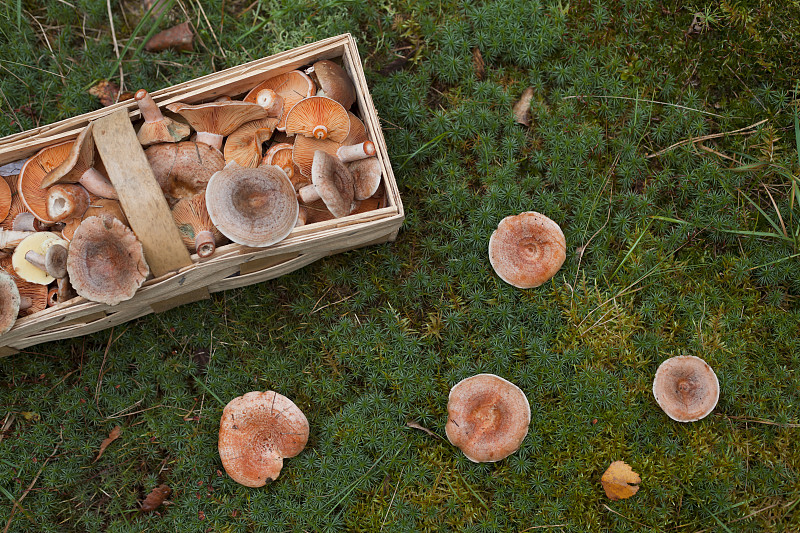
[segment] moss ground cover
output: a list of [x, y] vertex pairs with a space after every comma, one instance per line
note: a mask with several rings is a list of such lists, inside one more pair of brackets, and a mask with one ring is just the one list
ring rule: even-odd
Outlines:
[[[618, 0], [565, 2], [506, 0], [470, 3], [419, 1], [254, 3], [232, 0], [178, 1], [160, 25], [190, 19], [200, 35], [196, 53], [136, 53], [151, 20], [134, 32], [143, 12], [134, 1], [105, 1], [8, 2], [0, 7], [0, 134], [6, 135], [94, 109], [99, 105], [86, 90], [101, 78], [120, 81], [113, 44], [130, 44], [121, 63], [126, 89], [159, 88], [347, 30], [357, 38], [408, 214], [397, 242], [330, 257], [292, 274], [79, 339], [41, 345], [1, 361], [0, 526], [12, 531], [436, 531], [794, 531], [800, 528], [799, 378], [798, 167], [795, 88], [800, 66], [794, 54], [800, 3]], [[249, 390], [275, 389], [302, 407], [312, 425], [309, 446], [266, 489], [245, 489], [224, 476], [215, 446], [222, 403]], [[443, 437], [448, 390], [459, 380], [479, 372], [495, 372], [522, 387], [532, 404], [531, 430], [518, 453], [497, 464], [473, 464], [444, 440], [406, 426], [410, 419]], [[552, 281], [537, 289], [517, 291], [492, 274], [486, 251], [490, 234], [503, 217], [531, 209], [557, 220], [567, 237], [567, 263]], [[718, 408], [705, 420], [684, 426], [669, 420], [651, 397], [652, 377], [660, 362], [673, 355], [699, 355], [717, 371], [722, 391]], [[642, 476], [641, 489], [633, 498], [613, 503], [605, 497], [598, 478], [614, 460], [623, 460]], [[171, 503], [157, 514], [139, 515], [137, 502], [162, 482], [173, 488]], [[530, 129], [513, 123], [510, 106], [527, 85], [535, 88]], [[124, 431], [94, 464], [100, 443], [117, 424]], [[740, 134], [725, 134], [762, 122]]]

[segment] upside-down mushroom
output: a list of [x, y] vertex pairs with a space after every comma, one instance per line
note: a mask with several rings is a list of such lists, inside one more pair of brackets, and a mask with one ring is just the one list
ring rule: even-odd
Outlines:
[[350, 119], [344, 107], [334, 100], [321, 96], [315, 96], [299, 101], [289, 112], [286, 119], [286, 133], [290, 135], [300, 134], [304, 136], [330, 140], [341, 143], [347, 137], [350, 127]]
[[246, 122], [269, 117], [267, 112], [257, 104], [248, 102], [236, 101], [228, 101], [224, 102], [211, 102], [203, 104], [191, 105], [183, 103], [173, 103], [166, 106], [168, 110], [181, 115], [197, 132], [196, 142], [207, 144], [220, 151], [222, 144], [223, 138], [230, 134]]
[[317, 89], [312, 79], [303, 72], [295, 70], [269, 78], [255, 87], [245, 96], [244, 101], [257, 103], [258, 95], [265, 89], [272, 90], [274, 93], [282, 98], [283, 109], [280, 116], [280, 120], [276, 127], [277, 130], [284, 131], [285, 127], [286, 117], [290, 109], [298, 102], [303, 99], [315, 95]]
[[205, 194], [200, 194], [179, 200], [172, 209], [172, 214], [185, 246], [192, 252], [196, 252], [200, 258], [208, 257], [213, 254], [217, 246], [225, 241], [225, 237], [213, 224], [206, 208]]
[[315, 152], [312, 167], [312, 185], [304, 187], [298, 191], [298, 196], [303, 203], [310, 203], [320, 198], [335, 217], [339, 218], [350, 214], [354, 207], [354, 199], [355, 189], [353, 177], [344, 164], [335, 157], [324, 151], [320, 150]]
[[263, 151], [263, 143], [269, 140], [274, 130], [278, 120], [274, 118], [265, 118], [245, 123], [229, 135], [225, 143], [224, 152], [225, 162], [235, 161], [239, 165], [243, 167], [255, 168], [261, 163]]

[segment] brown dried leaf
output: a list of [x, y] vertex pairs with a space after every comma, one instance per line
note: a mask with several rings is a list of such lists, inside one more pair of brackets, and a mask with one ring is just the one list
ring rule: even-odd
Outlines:
[[133, 98], [133, 93], [127, 92], [120, 93], [120, 88], [115, 83], [103, 80], [89, 89], [89, 93], [98, 98], [103, 106], [108, 106], [112, 105], [118, 101], [121, 101]]
[[191, 29], [189, 22], [185, 22], [158, 33], [146, 42], [144, 49], [152, 52], [156, 52], [171, 48], [176, 50], [193, 51], [193, 41], [194, 35]]
[[478, 79], [481, 80], [485, 77], [485, 63], [482, 57], [482, 55], [478, 47], [474, 47], [472, 53], [473, 51], [473, 65]]
[[623, 461], [614, 461], [601, 477], [601, 482], [607, 496], [612, 500], [626, 499], [634, 495], [639, 490], [640, 477], [628, 464]]
[[153, 489], [142, 502], [140, 509], [141, 512], [151, 512], [158, 508], [170, 494], [172, 492], [170, 487], [165, 484], [161, 484]]
[[121, 434], [122, 430], [121, 426], [115, 426], [111, 431], [108, 438], [104, 439], [100, 446], [99, 452], [95, 459], [94, 459], [93, 463], [99, 460], [108, 446], [118, 438]]
[[426, 433], [431, 436], [442, 439], [442, 437], [425, 427], [414, 421], [410, 420], [405, 423], [408, 427], [420, 430]]
[[530, 127], [531, 123], [530, 112], [530, 103], [534, 94], [534, 87], [527, 87], [523, 92], [519, 100], [513, 105], [513, 113], [516, 122], [524, 125]]

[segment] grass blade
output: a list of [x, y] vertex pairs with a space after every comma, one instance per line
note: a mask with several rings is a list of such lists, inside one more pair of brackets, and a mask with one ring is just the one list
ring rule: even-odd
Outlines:
[[210, 394], [224, 407], [227, 405], [226, 402], [224, 402], [204, 383], [198, 378], [196, 376], [192, 375], [192, 376], [198, 384], [202, 386], [202, 388]]
[[408, 156], [404, 162], [400, 166], [397, 170], [402, 170], [408, 162], [424, 150], [438, 143], [444, 138], [449, 135], [455, 133], [451, 131], [447, 131], [437, 136], [424, 144], [414, 152]]
[[[160, 3], [155, 1], [148, 10], [144, 14], [131, 35], [128, 39], [123, 49], [115, 62], [109, 72], [108, 79], [113, 77], [131, 45], [147, 22], [152, 18], [152, 12]], [[158, 17], [152, 25], [142, 41], [135, 51], [134, 56], [140, 55], [139, 54], [150, 37], [155, 34], [161, 22], [172, 7], [176, 0], [168, 0], [162, 7], [158, 7], [161, 11]]]
[[651, 219], [646, 226], [642, 231], [640, 235], [612, 274], [611, 279], [615, 277], [617, 273], [620, 269], [625, 263], [630, 256], [638, 245], [646, 233], [652, 223]]

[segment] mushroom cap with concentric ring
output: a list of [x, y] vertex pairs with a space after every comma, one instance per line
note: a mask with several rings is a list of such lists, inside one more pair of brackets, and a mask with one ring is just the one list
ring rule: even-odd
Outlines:
[[524, 392], [518, 387], [504, 378], [491, 374], [479, 374], [463, 380], [454, 386], [449, 393], [448, 410], [448, 419], [445, 429], [448, 438], [451, 443], [461, 449], [467, 458], [474, 462], [495, 462], [503, 459], [518, 450], [527, 433], [531, 418], [530, 406]]
[[290, 458], [297, 455], [304, 449], [309, 437], [309, 423], [303, 412], [288, 398], [274, 391], [253, 391], [231, 400], [225, 407], [221, 418], [218, 445], [220, 457], [227, 473], [236, 482], [249, 487], [261, 487], [277, 478], [282, 468], [284, 458]]
[[718, 378], [711, 367], [701, 358], [694, 356], [676, 356], [663, 361], [656, 372], [653, 384], [653, 394], [658, 404], [671, 419], [681, 422], [691, 422], [699, 420], [708, 415], [715, 407], [719, 398], [720, 390]]
[[537, 212], [530, 211], [504, 218], [493, 233], [489, 242], [489, 260], [494, 270], [502, 280], [518, 288], [529, 288], [538, 287], [553, 277], [564, 263], [566, 256], [566, 243], [564, 235], [558, 224], [549, 218]]

